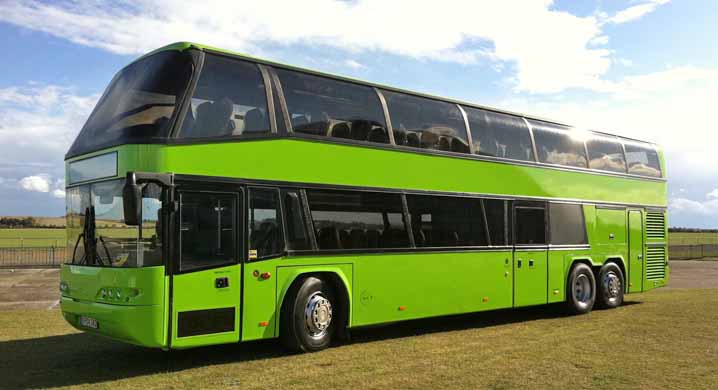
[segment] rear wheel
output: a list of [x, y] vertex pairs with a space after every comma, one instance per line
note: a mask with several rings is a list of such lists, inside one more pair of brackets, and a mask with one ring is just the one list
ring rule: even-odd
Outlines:
[[600, 269], [598, 284], [599, 288], [597, 300], [598, 306], [602, 308], [614, 308], [619, 306], [622, 304], [624, 296], [624, 276], [619, 266], [614, 263], [607, 263]]
[[596, 283], [594, 275], [590, 267], [582, 263], [578, 263], [571, 270], [567, 283], [567, 309], [574, 314], [585, 314], [592, 310], [596, 297]]
[[316, 277], [308, 277], [292, 286], [284, 300], [281, 316], [281, 323], [280, 338], [285, 347], [293, 351], [302, 352], [309, 352], [318, 351], [326, 348], [330, 345], [336, 326], [335, 309], [333, 305], [336, 301], [332, 288], [328, 283]]

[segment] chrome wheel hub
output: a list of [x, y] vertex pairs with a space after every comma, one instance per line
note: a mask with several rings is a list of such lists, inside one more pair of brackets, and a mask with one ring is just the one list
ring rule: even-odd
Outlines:
[[592, 296], [592, 286], [590, 280], [587, 275], [581, 274], [575, 279], [572, 290], [575, 301], [582, 307], [588, 306]]
[[617, 300], [620, 294], [621, 288], [622, 288], [620, 278], [613, 272], [609, 272], [605, 274], [602, 280], [602, 288], [605, 296], [609, 302], [613, 302]]
[[306, 326], [310, 336], [314, 338], [322, 338], [327, 331], [331, 323], [332, 317], [332, 306], [330, 301], [319, 292], [316, 292], [309, 298], [306, 306], [305, 315]]

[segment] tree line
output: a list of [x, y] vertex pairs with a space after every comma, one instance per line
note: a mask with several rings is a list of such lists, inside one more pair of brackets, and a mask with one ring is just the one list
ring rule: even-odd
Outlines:
[[44, 225], [39, 223], [35, 218], [31, 217], [0, 217], [0, 228], [64, 228], [64, 226], [48, 225]]

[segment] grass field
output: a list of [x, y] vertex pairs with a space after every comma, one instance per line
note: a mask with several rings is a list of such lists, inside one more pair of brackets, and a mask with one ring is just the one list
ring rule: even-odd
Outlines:
[[[29, 248], [34, 247], [66, 246], [66, 233], [65, 229], [32, 229], [0, 229], [0, 248], [15, 247], [25, 247]], [[104, 229], [100, 228], [98, 231], [106, 235], [114, 237], [130, 237], [135, 234], [133, 229], [127, 229], [110, 228]]]
[[170, 388], [371, 388], [590, 388], [714, 388], [718, 381], [718, 308], [718, 289], [665, 290], [630, 296], [626, 305], [616, 310], [596, 311], [587, 316], [565, 317], [557, 306], [418, 321], [355, 332], [351, 343], [314, 354], [286, 355], [275, 342], [213, 347], [167, 353], [117, 343], [74, 331], [65, 324], [57, 310], [0, 312], [0, 387], [57, 387], [151, 389]]

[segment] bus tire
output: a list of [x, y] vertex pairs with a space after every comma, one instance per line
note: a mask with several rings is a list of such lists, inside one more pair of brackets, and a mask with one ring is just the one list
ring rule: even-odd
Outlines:
[[591, 268], [587, 265], [583, 263], [578, 263], [571, 269], [567, 283], [567, 309], [573, 314], [585, 314], [591, 311], [596, 299], [596, 284], [595, 277]]
[[598, 290], [597, 303], [598, 307], [608, 309], [614, 308], [619, 306], [622, 304], [624, 297], [624, 276], [619, 266], [612, 262], [604, 264], [599, 273], [598, 282]]
[[311, 276], [303, 279], [294, 284], [285, 298], [282, 306], [280, 336], [283, 345], [290, 350], [296, 352], [312, 352], [324, 349], [330, 345], [335, 332], [336, 324], [340, 319], [332, 315], [336, 310], [336, 302], [335, 295], [329, 283], [316, 277]]

